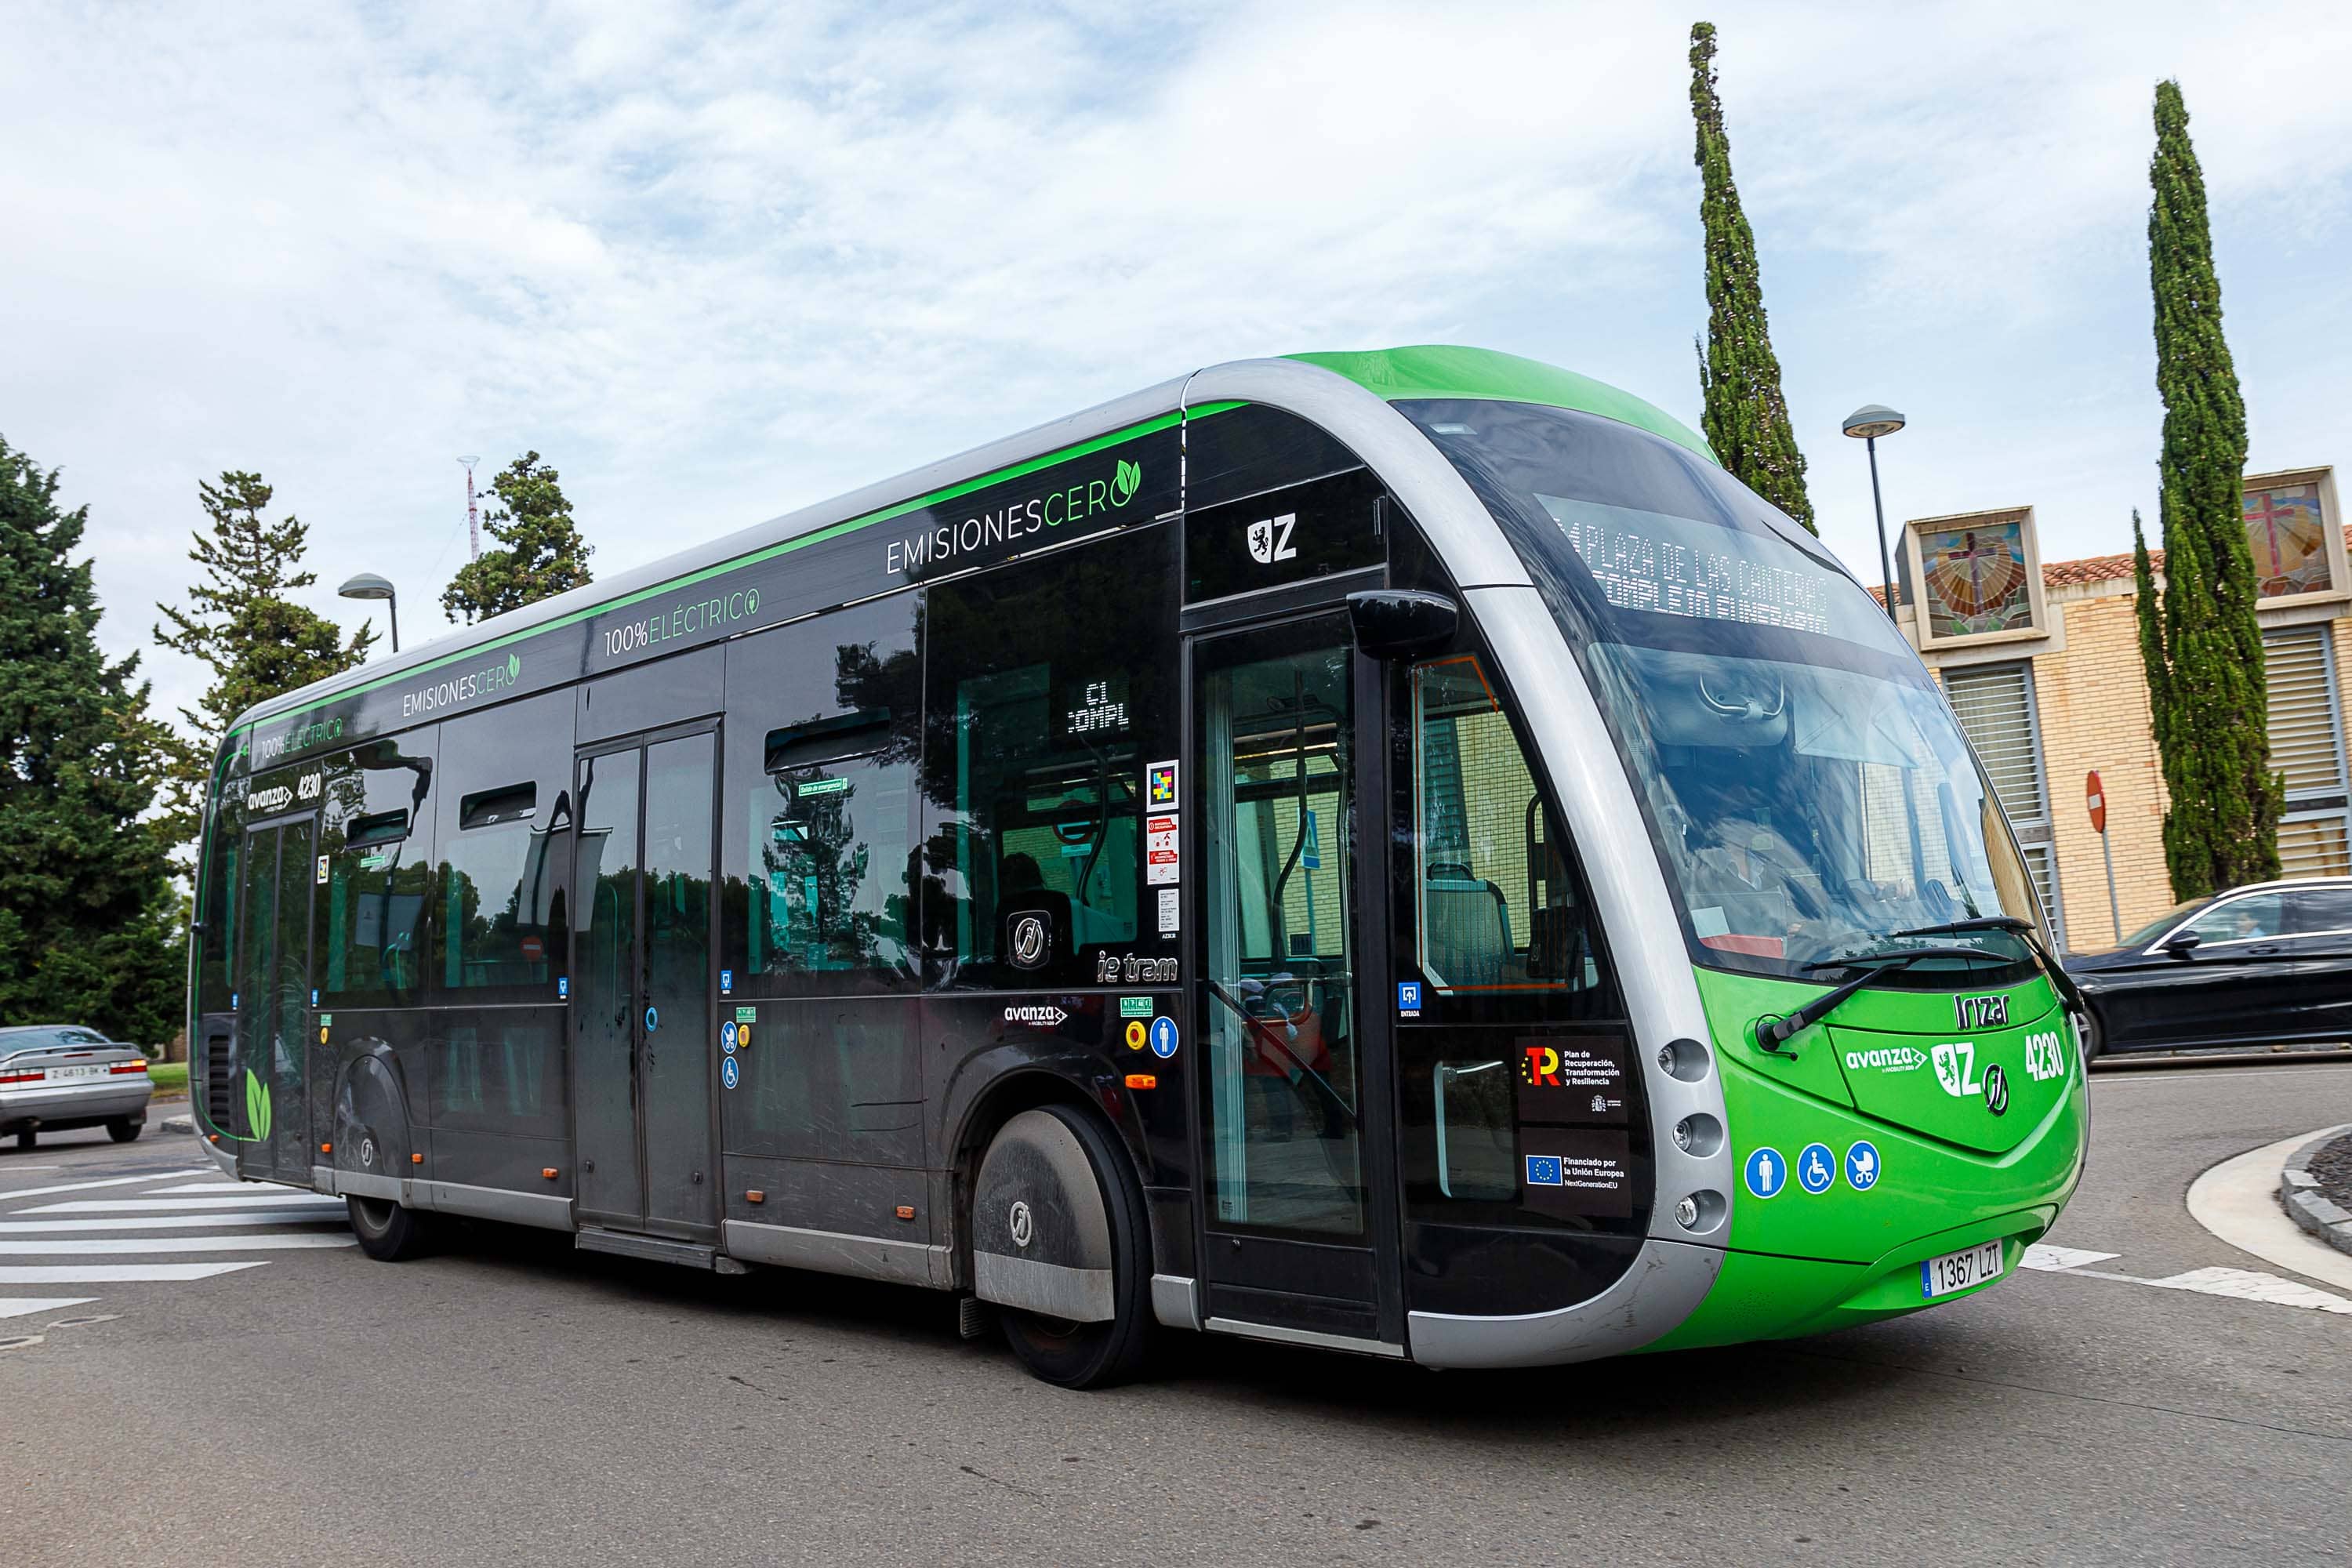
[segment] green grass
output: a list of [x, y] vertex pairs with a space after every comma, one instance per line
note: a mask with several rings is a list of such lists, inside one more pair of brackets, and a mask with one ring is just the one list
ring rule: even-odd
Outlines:
[[187, 1088], [188, 1063], [150, 1062], [149, 1073], [157, 1094], [184, 1093]]

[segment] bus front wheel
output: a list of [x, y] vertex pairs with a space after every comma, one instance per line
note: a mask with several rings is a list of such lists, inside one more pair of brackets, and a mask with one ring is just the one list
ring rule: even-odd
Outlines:
[[1150, 1239], [1145, 1200], [1130, 1162], [1096, 1119], [1071, 1107], [1049, 1105], [1021, 1113], [1001, 1128], [982, 1162], [975, 1187], [972, 1224], [976, 1294], [996, 1304], [1008, 1343], [1028, 1371], [1044, 1381], [1074, 1389], [1107, 1386], [1135, 1375], [1145, 1359], [1153, 1323], [1150, 1307]]
[[403, 1261], [421, 1256], [427, 1250], [429, 1229], [426, 1215], [395, 1202], [346, 1195], [351, 1226], [362, 1251], [380, 1261]]

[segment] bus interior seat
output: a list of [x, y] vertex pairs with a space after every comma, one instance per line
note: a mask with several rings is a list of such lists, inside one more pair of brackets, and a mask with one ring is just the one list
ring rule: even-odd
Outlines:
[[[1447, 988], [1501, 984], [1513, 952], [1506, 897], [1495, 883], [1482, 879], [1432, 874], [1423, 888], [1424, 946], [1427, 964]], [[1464, 870], [1454, 866], [1432, 866], [1433, 873]]]

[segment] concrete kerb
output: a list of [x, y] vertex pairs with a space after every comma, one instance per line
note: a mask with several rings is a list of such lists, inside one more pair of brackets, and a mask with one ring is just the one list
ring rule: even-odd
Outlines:
[[2279, 1191], [2282, 1206], [2297, 1226], [2315, 1238], [2342, 1252], [2352, 1255], [2352, 1214], [2325, 1196], [2308, 1167], [2321, 1152], [2338, 1141], [2352, 1140], [2352, 1130], [2336, 1128], [2315, 1137], [2289, 1155], [2282, 1170]]

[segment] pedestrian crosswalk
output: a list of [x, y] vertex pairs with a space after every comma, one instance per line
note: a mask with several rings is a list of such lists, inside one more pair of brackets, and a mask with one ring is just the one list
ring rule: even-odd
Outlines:
[[0, 1190], [0, 1320], [26, 1319], [100, 1301], [102, 1295], [75, 1293], [73, 1288], [181, 1285], [247, 1274], [293, 1253], [353, 1247], [343, 1203], [335, 1197], [259, 1184], [194, 1178], [218, 1176], [210, 1166], [169, 1168], [142, 1175], [109, 1177]]

